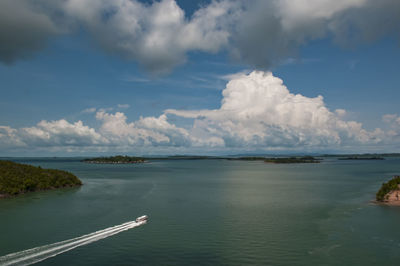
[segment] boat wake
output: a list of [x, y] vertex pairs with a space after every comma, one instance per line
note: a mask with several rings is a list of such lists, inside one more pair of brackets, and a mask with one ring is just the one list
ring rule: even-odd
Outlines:
[[0, 257], [0, 265], [28, 265], [42, 261], [73, 249], [114, 235], [119, 233], [139, 226], [145, 224], [148, 220], [142, 220], [138, 221], [132, 221], [124, 223], [123, 224], [111, 227], [85, 235], [75, 238], [55, 243], [34, 248], [10, 254]]

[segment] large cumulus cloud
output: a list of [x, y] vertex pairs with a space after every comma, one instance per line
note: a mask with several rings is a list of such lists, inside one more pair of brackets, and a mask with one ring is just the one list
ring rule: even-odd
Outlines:
[[223, 93], [223, 100], [220, 108], [215, 110], [185, 111], [169, 109], [165, 113], [195, 119], [192, 134], [198, 138], [217, 137], [228, 147], [262, 147], [266, 148], [279, 147], [291, 148], [296, 147], [328, 147], [377, 143], [382, 141], [383, 133], [379, 128], [371, 133], [362, 128], [362, 124], [354, 121], [345, 121], [340, 118], [345, 110], [339, 110], [332, 112], [326, 107], [322, 96], [310, 98], [297, 94], [292, 94], [283, 84], [282, 80], [273, 76], [271, 72], [255, 71], [247, 75], [243, 74], [235, 77], [228, 83]]
[[0, 60], [9, 63], [24, 57], [41, 48], [50, 36], [66, 33], [72, 33], [77, 29], [84, 29], [92, 36], [95, 43], [106, 51], [138, 62], [151, 72], [157, 74], [169, 72], [174, 67], [185, 62], [187, 53], [194, 51], [213, 53], [223, 50], [228, 51], [235, 59], [258, 68], [267, 69], [282, 62], [285, 58], [296, 52], [297, 48], [311, 40], [331, 35], [335, 41], [344, 45], [354, 44], [360, 41], [369, 41], [388, 33], [394, 32], [398, 36], [400, 21], [400, 2], [396, 0], [333, 0], [256, 0], [252, 1], [242, 0], [216, 0], [207, 5], [199, 7], [189, 18], [174, 0], [161, 0], [148, 4], [135, 0], [38, 0], [34, 1], [24, 0], [2, 0], [0, 4]]
[[[273, 150], [302, 151], [345, 150], [360, 151], [376, 150], [387, 145], [394, 147], [400, 143], [400, 117], [396, 114], [383, 115], [383, 119], [390, 127], [385, 131], [379, 128], [368, 132], [360, 122], [345, 120], [346, 110], [340, 109], [333, 111], [328, 109], [322, 96], [312, 98], [290, 92], [281, 79], [274, 76], [271, 72], [255, 71], [248, 74], [233, 75], [223, 91], [221, 105], [218, 109], [190, 110], [167, 109], [159, 117], [141, 117], [137, 120], [130, 122], [127, 116], [121, 112], [112, 113], [101, 109], [96, 112], [95, 116], [100, 125], [96, 128], [92, 128], [79, 121], [71, 123], [63, 119], [55, 121], [41, 121], [35, 126], [16, 129], [8, 126], [0, 126], [0, 147], [2, 151], [47, 149], [55, 149], [61, 151], [137, 151], [143, 149], [144, 153], [150, 150], [163, 153], [200, 151], [205, 152], [212, 150], [227, 153], [231, 151], [269, 151]], [[189, 122], [180, 127], [167, 118], [177, 116], [187, 118]]]

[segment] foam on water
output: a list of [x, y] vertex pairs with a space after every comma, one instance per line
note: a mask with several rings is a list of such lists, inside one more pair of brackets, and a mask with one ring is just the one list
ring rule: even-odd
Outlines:
[[0, 265], [28, 265], [42, 261], [46, 259], [68, 251], [73, 249], [114, 235], [127, 230], [137, 227], [146, 223], [146, 221], [142, 221], [138, 222], [134, 221], [130, 221], [122, 224], [111, 227], [85, 235], [75, 238], [55, 243], [34, 248], [10, 254], [0, 257]]

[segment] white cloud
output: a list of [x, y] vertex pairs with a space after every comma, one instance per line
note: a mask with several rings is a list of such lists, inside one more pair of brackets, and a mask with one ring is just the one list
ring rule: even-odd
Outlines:
[[130, 108], [130, 105], [128, 104], [118, 104], [117, 107], [121, 109], [125, 109]]
[[112, 107], [108, 107], [106, 108], [100, 108], [96, 111], [101, 112], [109, 112], [115, 109]]
[[190, 137], [186, 130], [177, 127], [169, 123], [165, 115], [161, 115], [160, 117], [151, 117], [141, 118], [135, 122], [127, 123], [127, 118], [122, 112], [116, 112], [115, 114], [111, 114], [103, 112], [98, 112], [95, 117], [103, 123], [99, 131], [108, 139], [118, 145], [122, 145], [126, 144], [136, 146], [141, 146], [146, 145], [151, 146], [187, 146], [190, 142]]
[[311, 25], [306, 25], [313, 21], [317, 21], [321, 19], [327, 20], [332, 18], [336, 13], [352, 8], [358, 8], [364, 6], [367, 2], [367, 0], [338, 0], [334, 1], [328, 0], [282, 0], [277, 2], [281, 15], [283, 28], [289, 30], [293, 30], [299, 27], [305, 26], [309, 27]]
[[230, 81], [222, 93], [223, 97], [221, 107], [215, 110], [184, 111], [171, 109], [165, 111], [166, 113], [188, 118], [195, 118], [194, 124], [191, 134], [199, 138], [217, 137], [228, 147], [242, 147], [251, 146], [255, 148], [284, 147], [317, 147], [338, 146], [357, 143], [362, 144], [379, 142], [382, 134], [380, 130], [369, 132], [362, 128], [362, 124], [354, 121], [343, 121], [340, 117], [345, 114], [345, 110], [338, 109], [336, 113], [332, 112], [326, 107], [322, 96], [310, 98], [297, 94], [292, 94], [283, 84], [282, 80], [275, 77], [269, 72], [254, 71], [248, 75], [241, 74]]
[[71, 123], [63, 119], [54, 121], [42, 121], [32, 127], [16, 129], [6, 126], [0, 126], [0, 148], [4, 150], [14, 150], [17, 148], [31, 150], [46, 148], [48, 152], [55, 149], [62, 151], [91, 151], [97, 147], [97, 151], [102, 150], [125, 150], [135, 147], [159, 147], [163, 146], [176, 147], [180, 147], [189, 146], [192, 141], [191, 137], [186, 130], [169, 123], [166, 116], [140, 118], [137, 122], [127, 122], [127, 118], [123, 113], [119, 112], [112, 114], [100, 110], [96, 114], [96, 118], [101, 122], [101, 126], [97, 130], [84, 125], [82, 121]]
[[226, 81], [230, 81], [230, 80], [238, 78], [244, 75], [246, 75], [252, 72], [251, 70], [244, 70], [237, 73], [229, 74], [228, 74], [220, 76], [218, 77], [221, 79]]
[[140, 77], [139, 77], [131, 75], [125, 75], [121, 77], [120, 80], [125, 82], [129, 82], [142, 83], [148, 82], [151, 80], [146, 78]]
[[36, 146], [88, 146], [102, 144], [108, 142], [103, 137], [92, 128], [84, 125], [82, 121], [78, 121], [74, 123], [70, 123], [63, 119], [55, 121], [41, 121], [35, 127], [23, 128], [19, 130], [19, 136], [26, 144]]
[[297, 53], [297, 49], [312, 40], [330, 36], [337, 42], [344, 45], [355, 44], [362, 41], [372, 40], [385, 34], [394, 33], [398, 37], [398, 26], [400, 22], [400, 2], [396, 0], [375, 1], [371, 0], [342, 0], [338, 1], [322, 0], [284, 0], [270, 1], [257, 0], [253, 1], [243, 1], [244, 8], [232, 25], [232, 36], [229, 46], [229, 50], [236, 59], [261, 69], [268, 69], [275, 65], [285, 63], [286, 59]]
[[163, 0], [159, 2], [154, 2], [150, 5], [137, 1], [125, 0], [109, 1], [87, 0], [68, 0], [65, 5], [65, 10], [69, 16], [88, 29], [103, 48], [124, 57], [139, 61], [145, 68], [155, 74], [169, 72], [174, 66], [184, 63], [186, 59], [186, 52], [195, 50], [209, 52], [216, 52], [228, 42], [229, 33], [219, 25], [218, 19], [229, 11], [230, 5], [216, 2], [196, 11], [191, 20], [187, 20], [183, 11], [174, 0]]
[[[99, 128], [92, 128], [79, 121], [71, 123], [63, 119], [54, 121], [41, 121], [36, 126], [17, 129], [6, 126], [0, 126], [0, 148], [4, 151], [16, 149], [34, 150], [39, 148], [48, 149], [58, 149], [64, 151], [83, 151], [113, 150], [126, 151], [139, 149], [169, 152], [180, 150], [193, 150], [206, 152], [210, 150], [229, 151], [255, 151], [286, 150], [313, 151], [334, 149], [338, 150], [351, 148], [355, 150], [384, 147], [384, 145], [398, 145], [400, 141], [400, 117], [396, 114], [383, 115], [383, 120], [391, 124], [391, 129], [386, 132], [378, 128], [372, 131], [366, 131], [360, 122], [343, 120], [347, 112], [341, 108], [331, 112], [326, 106], [322, 96], [312, 98], [290, 92], [281, 79], [273, 76], [271, 72], [254, 71], [248, 74], [233, 75], [222, 92], [223, 97], [220, 108], [211, 110], [181, 110], [169, 109], [157, 117], [140, 117], [137, 121], [129, 122], [125, 114], [121, 112], [110, 113], [102, 108], [96, 112], [96, 118], [100, 123]], [[184, 128], [172, 123], [168, 119], [171, 115], [187, 118], [191, 121]]]
[[386, 114], [382, 116], [382, 120], [386, 123], [390, 123], [399, 124], [400, 126], [400, 117], [396, 114]]
[[[148, 70], [154, 74], [168, 73], [176, 66], [185, 62], [187, 53], [194, 51], [213, 53], [226, 50], [236, 59], [262, 69], [267, 69], [277, 64], [285, 63], [296, 52], [297, 48], [314, 39], [330, 36], [336, 41], [342, 44], [356, 43], [360, 41], [369, 41], [388, 33], [398, 34], [398, 26], [400, 22], [400, 1], [396, 0], [278, 0], [274, 1], [256, 0], [252, 1], [242, 0], [217, 0], [198, 8], [191, 17], [187, 17], [174, 0], [161, 0], [145, 4], [137, 0], [38, 0], [34, 2], [26, 0], [17, 1], [3, 0], [0, 4], [0, 60], [9, 63], [42, 48], [49, 37], [58, 34], [68, 34], [82, 28], [89, 32], [99, 47], [111, 53], [129, 59], [137, 61]], [[143, 82], [148, 80], [141, 78], [131, 78], [136, 82]]]
[[18, 130], [12, 128], [8, 126], [0, 126], [0, 147], [4, 149], [20, 147], [22, 147], [26, 146], [26, 144], [22, 142], [18, 135]]
[[398, 142], [396, 141], [400, 142], [400, 116], [397, 114], [386, 114], [382, 116], [382, 120], [389, 126], [389, 129], [387, 134], [389, 138], [389, 142], [390, 141], [393, 143]]
[[93, 107], [94, 108], [87, 108], [81, 111], [81, 113], [95, 113], [97, 109]]
[[346, 110], [342, 109], [336, 109], [335, 112], [339, 117], [343, 117], [346, 116], [347, 113]]

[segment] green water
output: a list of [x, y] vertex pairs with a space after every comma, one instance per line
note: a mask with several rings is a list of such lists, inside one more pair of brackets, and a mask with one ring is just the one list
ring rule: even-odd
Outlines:
[[146, 213], [150, 218], [147, 224], [72, 250], [41, 262], [37, 265], [400, 265], [400, 207], [377, 206], [370, 203], [381, 183], [396, 174], [400, 174], [400, 159], [389, 159], [382, 161], [339, 161], [332, 159], [319, 164], [303, 164], [277, 165], [260, 162], [202, 160], [196, 161], [157, 161], [146, 164], [126, 165], [97, 165], [81, 163], [77, 160], [18, 160], [44, 167], [68, 170], [77, 175], [85, 184], [81, 188], [28, 194], [20, 197], [0, 201], [0, 256], [73, 238], [132, 220]]

